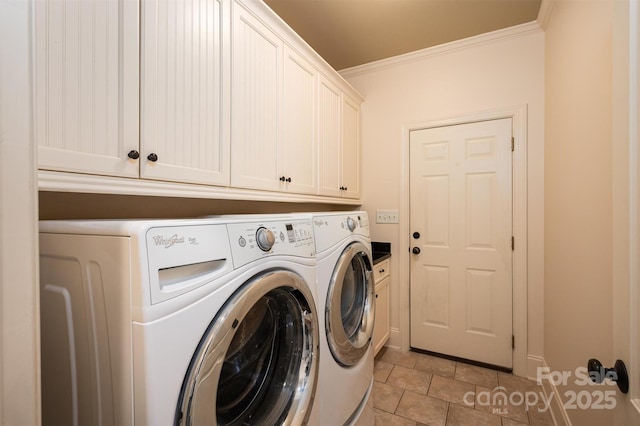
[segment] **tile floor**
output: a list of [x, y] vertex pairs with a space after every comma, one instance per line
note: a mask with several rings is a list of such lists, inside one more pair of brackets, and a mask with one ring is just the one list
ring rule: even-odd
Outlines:
[[[483, 425], [508, 426], [531, 425], [554, 425], [549, 410], [542, 410], [542, 388], [534, 382], [501, 372], [414, 352], [403, 352], [385, 347], [375, 359], [373, 398], [376, 426], [397, 425], [418, 426], [427, 425], [454, 426]], [[530, 406], [527, 411], [527, 400]]]

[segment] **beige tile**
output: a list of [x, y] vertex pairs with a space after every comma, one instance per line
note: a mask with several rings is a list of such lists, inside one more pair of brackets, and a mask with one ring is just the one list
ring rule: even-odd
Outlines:
[[431, 374], [435, 374], [444, 377], [454, 377], [456, 365], [455, 361], [424, 354], [420, 354], [417, 358], [414, 368], [421, 371]]
[[527, 426], [528, 423], [523, 423], [517, 422], [513, 420], [502, 417], [502, 426]]
[[498, 372], [497, 374], [498, 378], [498, 382], [500, 386], [504, 387], [509, 390], [528, 391], [542, 392], [542, 387], [535, 382], [535, 381], [524, 378], [518, 377], [508, 373]]
[[375, 362], [374, 367], [374, 380], [380, 382], [385, 383], [394, 366], [393, 365], [380, 360]]
[[539, 406], [530, 408], [528, 412], [529, 424], [537, 426], [550, 426], [555, 425], [549, 408], [545, 409], [541, 403]]
[[382, 410], [374, 409], [375, 417], [375, 425], [380, 426], [415, 426], [417, 422], [387, 412]]
[[390, 348], [386, 348], [385, 352], [384, 352], [380, 358], [380, 360], [389, 363], [402, 366], [408, 368], [414, 368], [418, 354], [414, 352], [405, 352]]
[[491, 414], [497, 415], [523, 423], [528, 423], [528, 418], [525, 392], [517, 391], [508, 391], [502, 387], [497, 387], [492, 389], [476, 386], [476, 390], [475, 409], [481, 411]]
[[394, 413], [403, 394], [403, 390], [393, 386], [377, 382], [373, 382], [373, 407], [382, 410], [392, 413]]
[[476, 366], [458, 362], [456, 365], [455, 379], [489, 388], [493, 388], [498, 386], [497, 371]]
[[501, 418], [499, 417], [476, 410], [454, 404], [450, 404], [447, 416], [446, 426], [468, 426], [472, 425], [477, 426], [501, 426]]
[[431, 375], [423, 372], [395, 365], [389, 376], [386, 383], [407, 390], [426, 395], [428, 390], [431, 379]]
[[429, 388], [428, 395], [432, 397], [459, 404], [473, 407], [475, 396], [475, 387], [473, 384], [462, 382], [449, 378], [434, 375], [431, 380], [431, 384]]
[[448, 404], [444, 401], [409, 391], [405, 391], [396, 411], [396, 414], [423, 424], [431, 426], [444, 426], [446, 418]]

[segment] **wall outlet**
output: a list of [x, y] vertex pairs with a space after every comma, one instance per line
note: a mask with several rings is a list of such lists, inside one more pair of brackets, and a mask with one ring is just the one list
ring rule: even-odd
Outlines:
[[399, 214], [398, 210], [376, 210], [376, 223], [390, 223], [395, 224], [399, 223]]

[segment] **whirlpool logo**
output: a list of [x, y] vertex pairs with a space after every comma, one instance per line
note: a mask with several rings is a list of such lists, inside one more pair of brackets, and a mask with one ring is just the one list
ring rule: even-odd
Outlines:
[[184, 236], [181, 236], [177, 234], [168, 237], [161, 235], [153, 236], [153, 240], [156, 246], [164, 246], [164, 248], [169, 248], [177, 244], [184, 244], [185, 240]]

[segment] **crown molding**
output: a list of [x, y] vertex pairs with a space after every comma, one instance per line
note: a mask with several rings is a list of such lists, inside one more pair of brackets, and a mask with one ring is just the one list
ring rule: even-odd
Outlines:
[[[404, 65], [434, 56], [445, 54], [480, 46], [490, 44], [512, 38], [519, 37], [544, 31], [543, 30], [537, 20], [531, 22], [522, 24], [443, 44], [400, 55], [345, 69], [338, 71], [345, 78], [376, 71], [399, 65]], [[543, 0], [543, 3], [548, 2], [553, 2], [553, 0]]]
[[553, 7], [555, 3], [555, 0], [542, 0], [536, 22], [539, 24], [542, 30], [546, 30], [551, 14]]

